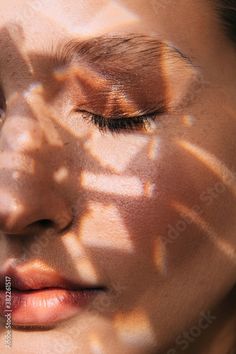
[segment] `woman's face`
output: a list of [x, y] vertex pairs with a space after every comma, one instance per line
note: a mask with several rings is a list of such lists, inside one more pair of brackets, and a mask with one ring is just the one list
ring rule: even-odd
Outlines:
[[[21, 292], [13, 293], [12, 332], [12, 352], [17, 353], [118, 353], [158, 353], [171, 346], [182, 331], [220, 301], [235, 284], [236, 256], [235, 158], [236, 110], [235, 96], [236, 76], [235, 52], [218, 25], [215, 12], [206, 1], [119, 0], [113, 1], [36, 0], [2, 1], [0, 17], [0, 96], [2, 121], [0, 135], [0, 210], [1, 246], [0, 251], [2, 290], [6, 275], [11, 277], [12, 291], [15, 286]], [[2, 314], [1, 352], [7, 353], [5, 319]], [[78, 287], [90, 288], [82, 294]], [[76, 294], [74, 304], [68, 294]], [[1, 310], [4, 311], [3, 290]], [[77, 290], [71, 291], [71, 282]]]

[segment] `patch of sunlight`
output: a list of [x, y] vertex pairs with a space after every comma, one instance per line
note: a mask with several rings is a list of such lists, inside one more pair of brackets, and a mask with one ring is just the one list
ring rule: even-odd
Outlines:
[[52, 267], [45, 263], [41, 260], [37, 259], [36, 260], [34, 259], [32, 263], [24, 263], [20, 264], [17, 266], [17, 270], [23, 275], [25, 274], [23, 273], [28, 273], [28, 270], [33, 268], [34, 270], [34, 275], [32, 273], [32, 278], [33, 278], [36, 273], [37, 275], [37, 271], [39, 271], [40, 276], [42, 279], [45, 273], [45, 277], [48, 277], [48, 273], [52, 272], [53, 273], [55, 272]]
[[167, 273], [167, 268], [166, 257], [167, 259], [166, 251], [166, 247], [161, 237], [157, 237], [154, 241], [153, 246], [153, 257], [154, 263], [158, 271], [163, 275]]
[[112, 174], [108, 175], [102, 174], [96, 174], [89, 172], [82, 172], [80, 177], [81, 185], [84, 188], [88, 190], [97, 192], [102, 193], [117, 195], [129, 197], [141, 197], [145, 195], [144, 187], [141, 181], [138, 177], [126, 176], [121, 176]]
[[13, 175], [16, 172], [21, 173], [34, 174], [35, 172], [35, 161], [31, 158], [22, 154], [22, 155], [12, 152], [1, 152], [0, 157], [0, 166], [4, 166], [4, 169], [8, 169], [13, 171]]
[[119, 250], [127, 252], [133, 252], [133, 244], [126, 226], [118, 208], [114, 204], [107, 205], [97, 202], [90, 202], [88, 206], [88, 211], [86, 215], [82, 219], [80, 223], [80, 228], [78, 233], [80, 238], [81, 243], [86, 246], [90, 246], [102, 249], [107, 249], [109, 253], [109, 249]]
[[9, 215], [6, 221], [6, 227], [7, 229], [11, 229], [13, 227], [17, 226], [16, 224], [23, 214], [25, 210], [24, 206], [12, 195], [5, 191], [1, 190], [1, 204], [0, 209], [4, 208], [3, 211], [4, 212], [5, 207], [7, 211], [8, 216]]
[[[130, 136], [124, 136], [120, 135], [115, 138], [111, 135], [107, 135], [106, 140], [100, 133], [94, 132], [84, 145], [84, 147], [99, 163], [102, 167], [108, 168], [115, 173], [120, 173], [125, 171], [136, 157], [138, 157], [138, 153], [143, 150], [148, 143], [148, 138], [139, 136], [135, 141], [131, 141]], [[121, 149], [121, 146], [127, 146], [127, 149]]]
[[185, 115], [182, 117], [182, 120], [183, 124], [187, 127], [191, 127], [193, 126], [195, 122], [195, 118], [191, 115]]
[[61, 167], [54, 172], [53, 176], [54, 180], [58, 183], [62, 183], [63, 182], [68, 178], [69, 174], [68, 168], [61, 166], [63, 167]]
[[73, 231], [62, 238], [62, 242], [64, 246], [70, 255], [74, 263], [73, 266], [75, 268], [78, 275], [81, 281], [92, 284], [99, 283], [100, 279], [94, 266], [90, 260], [86, 252], [86, 247], [82, 244], [80, 235], [80, 231]]
[[198, 146], [194, 144], [184, 140], [177, 141], [177, 143], [180, 146], [195, 157], [197, 158], [213, 172], [233, 193], [235, 197], [236, 195], [236, 177], [234, 173], [227, 168], [224, 163], [221, 162], [217, 157]]
[[98, 283], [100, 279], [95, 268], [89, 259], [82, 258], [81, 260], [80, 257], [76, 263], [75, 262], [75, 267], [80, 279], [86, 283]]
[[106, 105], [103, 115], [109, 117], [113, 116], [114, 112], [114, 107], [118, 106], [120, 111], [124, 112], [128, 115], [138, 115], [139, 113], [138, 105], [134, 101], [134, 100], [129, 97], [128, 96], [126, 92], [122, 92], [122, 86], [120, 87], [117, 83], [115, 84], [110, 84], [110, 88], [111, 92], [107, 94]]
[[153, 161], [155, 161], [157, 158], [159, 151], [160, 140], [155, 136], [151, 138], [148, 145], [148, 158]]
[[89, 337], [90, 346], [91, 354], [105, 354], [104, 347], [100, 338], [95, 334], [91, 334]]
[[[37, 122], [40, 126], [40, 128], [43, 133], [46, 140], [51, 146], [62, 147], [64, 146], [64, 144], [57, 129], [56, 129], [55, 125], [53, 121], [53, 117], [57, 115], [54, 113], [52, 108], [49, 107], [49, 105], [45, 104], [39, 95], [34, 95], [34, 96], [29, 104], [31, 110], [33, 114], [32, 114], [37, 120]], [[57, 121], [58, 123], [58, 118]]]
[[43, 87], [41, 83], [39, 82], [32, 82], [23, 92], [23, 96], [28, 103], [34, 95], [37, 94], [42, 94], [43, 90]]
[[[44, 21], [47, 20], [51, 27], [56, 26], [60, 31], [65, 33], [69, 36], [83, 37], [85, 38], [101, 34], [105, 32], [110, 32], [130, 24], [136, 23], [138, 21], [139, 17], [125, 7], [116, 3], [109, 1], [100, 0], [98, 4], [94, 3], [93, 12], [91, 7], [86, 9], [86, 3], [81, 2], [73, 3], [71, 8], [70, 4], [71, 0], [68, 0], [66, 4], [60, 0], [51, 0], [47, 5], [47, 11], [46, 13], [42, 1], [31, 1], [30, 4], [31, 18], [34, 12], [39, 16], [43, 17]], [[72, 14], [72, 7], [74, 11]], [[78, 14], [75, 17], [74, 14]]]
[[[32, 151], [38, 149], [42, 146], [42, 136], [41, 132], [36, 132], [36, 123], [31, 119], [23, 113], [18, 112], [20, 113], [16, 114], [10, 114], [10, 118], [9, 123], [7, 127], [7, 131], [5, 131], [3, 126], [2, 134], [6, 141], [8, 146], [11, 151], [17, 150], [18, 154], [20, 152]], [[28, 114], [32, 117], [31, 113]], [[17, 120], [18, 124], [15, 124]]]
[[66, 236], [61, 239], [62, 242], [68, 252], [68, 254], [70, 254], [72, 259], [77, 258], [77, 259], [84, 256], [85, 252], [85, 251], [80, 241], [80, 239], [76, 232], [74, 231], [75, 232], [66, 233]]
[[[163, 43], [161, 50], [162, 50], [162, 60], [160, 64], [160, 68], [165, 85], [165, 95], [167, 104], [171, 104], [172, 107], [176, 107], [186, 95], [189, 89], [190, 84], [193, 83], [193, 76], [196, 76], [196, 70], [192, 66], [188, 65], [186, 61], [182, 60], [181, 56], [175, 49], [171, 42]], [[184, 69], [185, 73], [185, 77], [181, 74]], [[169, 55], [171, 51], [175, 55]]]
[[116, 330], [117, 334], [122, 341], [127, 344], [134, 345], [138, 347], [146, 346], [147, 344], [151, 344], [155, 342], [155, 334], [152, 327], [150, 320], [144, 310], [138, 308], [128, 312], [118, 313], [114, 318], [114, 327]]
[[154, 194], [156, 186], [155, 183], [150, 182], [152, 181], [148, 181], [144, 183], [144, 196], [148, 198], [152, 198]]
[[132, 24], [138, 22], [139, 18], [136, 14], [131, 11], [124, 6], [108, 1], [106, 5], [102, 7], [94, 14], [89, 19], [86, 24], [82, 23], [78, 24], [71, 29], [71, 34], [80, 35], [78, 36], [88, 37], [101, 34], [108, 32], [115, 31], [117, 27], [117, 29], [124, 28], [124, 26]]

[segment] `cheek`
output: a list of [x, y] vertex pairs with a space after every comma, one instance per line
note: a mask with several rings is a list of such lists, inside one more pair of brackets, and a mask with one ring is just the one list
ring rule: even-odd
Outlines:
[[[234, 218], [235, 212], [234, 201], [227, 185], [233, 182], [219, 177], [225, 175], [222, 166], [227, 164], [227, 153], [229, 149], [223, 142], [225, 138], [232, 139], [232, 123], [230, 129], [226, 130], [221, 120], [215, 120], [213, 126], [212, 117], [216, 115], [212, 111], [202, 118], [200, 112], [196, 110], [192, 116], [184, 116], [172, 118], [171, 124], [164, 126], [155, 134], [102, 134], [96, 130], [91, 131], [83, 146], [88, 162], [82, 164], [80, 184], [86, 205], [86, 210], [80, 224], [80, 233], [84, 244], [91, 247], [125, 250], [132, 253], [142, 254], [143, 263], [149, 258], [159, 265], [162, 257], [168, 253], [170, 267], [178, 264], [183, 254], [189, 261], [197, 248], [209, 252], [213, 250], [222, 251], [224, 257], [228, 258], [232, 245], [232, 237], [235, 226]], [[205, 111], [210, 111], [211, 107], [207, 107]]]
[[[139, 159], [141, 155], [146, 155], [152, 138], [142, 135], [135, 134], [127, 135], [118, 134], [114, 136], [110, 134], [101, 134], [95, 130], [85, 145], [86, 150], [88, 151], [95, 160], [99, 162], [100, 166], [104, 168], [107, 173], [120, 175], [124, 176], [127, 175], [129, 170], [132, 170], [132, 166], [134, 166], [138, 158]], [[141, 169], [138, 173], [142, 174]], [[132, 174], [136, 174], [134, 170]]]
[[168, 231], [168, 226], [176, 223], [181, 219], [179, 205], [190, 209], [201, 202], [200, 195], [207, 187], [209, 183], [209, 176], [203, 168], [198, 166], [198, 161], [184, 151], [183, 147], [178, 144], [178, 133], [171, 138], [162, 131], [154, 135], [140, 135], [136, 134], [122, 135], [101, 134], [95, 130], [85, 142], [84, 148], [90, 160], [89, 164], [83, 165], [80, 182], [87, 205], [87, 210], [81, 223], [81, 231], [88, 243], [98, 244], [102, 245], [106, 242], [109, 247], [132, 248], [132, 242], [142, 248], [144, 244], [151, 246], [161, 235], [164, 239]]
[[[221, 268], [211, 284], [214, 289], [230, 282], [236, 265], [235, 220], [236, 209], [235, 204], [235, 172], [236, 162], [230, 151], [236, 148], [233, 137], [235, 133], [235, 120], [224, 112], [218, 105], [205, 105], [203, 114], [198, 107], [193, 114], [194, 124], [186, 124], [186, 117], [181, 117], [161, 137], [158, 181], [157, 182], [160, 193], [154, 208], [161, 222], [156, 222], [157, 228], [163, 240], [168, 263], [168, 268], [177, 279], [188, 273], [200, 280], [213, 279], [211, 274], [216, 274], [216, 269]], [[225, 274], [224, 279], [220, 285], [219, 279]]]
[[[90, 157], [96, 162], [96, 167], [92, 171], [88, 168], [82, 171], [81, 185], [86, 195], [85, 199], [89, 202], [89, 211], [82, 223], [84, 232], [96, 227], [96, 233], [102, 234], [95, 242], [102, 243], [107, 236], [114, 235], [106, 242], [111, 243], [117, 243], [118, 247], [127, 247], [132, 243], [123, 244], [124, 240], [129, 240], [135, 237], [135, 233], [139, 232], [143, 232], [143, 225], [148, 214], [152, 213], [153, 200], [157, 197], [156, 183], [158, 170], [157, 166], [158, 144], [158, 137], [154, 137], [135, 134], [129, 135], [102, 135], [98, 132], [94, 132], [85, 144], [85, 148]], [[115, 234], [120, 235], [120, 237], [114, 237]], [[91, 235], [91, 231], [86, 233]]]
[[142, 270], [142, 265], [152, 263], [152, 246], [156, 241], [158, 219], [156, 209], [158, 198], [157, 180], [158, 176], [158, 162], [159, 148], [158, 137], [135, 134], [118, 135], [102, 134], [94, 130], [84, 144], [84, 149], [88, 163], [80, 163], [82, 168], [80, 182], [76, 193], [82, 195], [83, 205], [75, 233], [79, 238], [82, 245], [91, 257], [97, 269], [100, 269], [102, 274], [110, 274], [112, 279], [116, 273], [118, 279], [125, 278], [138, 269]]

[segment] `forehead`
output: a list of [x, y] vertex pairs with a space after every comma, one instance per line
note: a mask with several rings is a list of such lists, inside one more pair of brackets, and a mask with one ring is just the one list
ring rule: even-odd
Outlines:
[[[12, 31], [21, 36], [24, 40], [25, 47], [33, 48], [37, 51], [56, 41], [66, 37], [70, 38], [73, 37], [85, 38], [94, 37], [108, 33], [115, 33], [120, 32], [153, 34], [162, 39], [167, 40], [181, 46], [191, 46], [191, 43], [200, 43], [212, 38], [215, 32], [215, 17], [211, 8], [207, 5], [206, 1], [201, 0], [197, 1], [189, 0], [162, 0], [88, 0], [84, 1], [76, 0], [14, 0], [10, 1], [1, 1], [0, 28], [10, 26]], [[205, 30], [203, 35], [201, 30], [203, 27]], [[18, 30], [21, 29], [22, 33]]]

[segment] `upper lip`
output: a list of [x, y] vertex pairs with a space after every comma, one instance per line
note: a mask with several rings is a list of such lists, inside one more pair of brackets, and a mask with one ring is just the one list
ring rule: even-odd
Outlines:
[[103, 289], [104, 286], [93, 285], [82, 282], [78, 283], [74, 281], [68, 279], [60, 275], [56, 272], [52, 270], [45, 270], [41, 268], [30, 265], [28, 267], [24, 267], [24, 271], [19, 267], [9, 267], [3, 271], [0, 271], [0, 289], [5, 289], [6, 276], [11, 277], [11, 289], [14, 290], [24, 291], [29, 290], [38, 290], [48, 288], [59, 288], [71, 290], [99, 289]]

